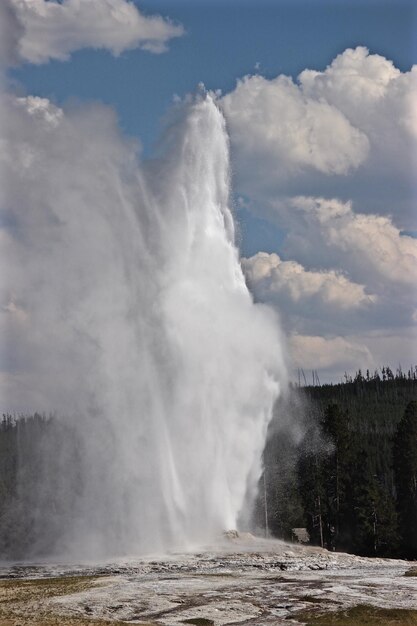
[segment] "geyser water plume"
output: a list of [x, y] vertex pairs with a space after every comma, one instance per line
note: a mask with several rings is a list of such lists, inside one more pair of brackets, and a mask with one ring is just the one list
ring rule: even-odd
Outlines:
[[66, 421], [43, 439], [36, 488], [28, 482], [27, 471], [20, 483], [14, 515], [30, 515], [33, 553], [57, 551], [92, 557], [143, 553], [203, 542], [236, 525], [238, 517], [257, 485], [266, 430], [283, 373], [279, 331], [273, 312], [253, 303], [243, 277], [234, 240], [234, 225], [229, 205], [230, 179], [228, 139], [224, 120], [211, 95], [201, 95], [179, 107], [163, 141], [163, 156], [140, 169], [133, 145], [121, 138], [111, 112], [98, 106], [63, 112], [44, 100], [33, 98], [7, 99], [8, 129], [4, 139], [14, 149], [3, 168], [7, 225], [2, 232], [11, 272], [2, 289], [8, 328], [14, 346], [7, 351], [9, 367], [5, 400], [18, 409], [56, 410]]

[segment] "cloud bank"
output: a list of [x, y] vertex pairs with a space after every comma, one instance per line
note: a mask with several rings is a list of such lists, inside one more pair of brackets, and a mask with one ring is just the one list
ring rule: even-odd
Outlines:
[[256, 299], [274, 304], [282, 313], [296, 367], [321, 368], [327, 376], [341, 375], [345, 369], [380, 366], [384, 362], [397, 366], [401, 358], [408, 365], [417, 358], [416, 316], [417, 304], [417, 241], [413, 235], [417, 228], [415, 167], [417, 163], [417, 66], [403, 73], [388, 59], [360, 47], [340, 53], [324, 71], [303, 70], [296, 81], [282, 75], [270, 80], [258, 75], [248, 76], [238, 81], [235, 89], [220, 99], [230, 128], [236, 186], [247, 208], [282, 229], [285, 236], [274, 253], [260, 252], [242, 263]]
[[72, 53], [83, 48], [106, 49], [116, 56], [129, 49], [140, 48], [156, 53], [165, 51], [169, 40], [184, 33], [183, 27], [160, 16], [144, 16], [133, 3], [126, 0], [64, 0], [60, 3], [54, 0], [2, 0], [0, 11], [1, 31], [0, 58], [3, 64], [33, 63], [40, 64], [53, 60], [67, 60]]
[[228, 121], [236, 167], [236, 181], [241, 192], [265, 205], [272, 199], [298, 195], [350, 199], [365, 213], [376, 213], [389, 216], [395, 212], [396, 224], [402, 228], [416, 228], [416, 217], [413, 204], [417, 193], [414, 171], [417, 148], [417, 66], [402, 74], [390, 61], [379, 55], [371, 54], [364, 46], [344, 51], [322, 72], [304, 70], [296, 81], [282, 75], [270, 80], [257, 75], [239, 80], [235, 89], [221, 100]]

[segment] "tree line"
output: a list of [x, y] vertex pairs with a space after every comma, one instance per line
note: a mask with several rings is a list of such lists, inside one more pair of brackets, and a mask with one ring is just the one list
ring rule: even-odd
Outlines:
[[[316, 376], [314, 385], [302, 387], [294, 384], [276, 406], [264, 452], [264, 473], [261, 479], [258, 499], [254, 509], [253, 523], [260, 532], [287, 540], [295, 539], [294, 529], [306, 528], [312, 544], [362, 555], [417, 558], [417, 368], [411, 368], [405, 375], [400, 369], [395, 372], [383, 367], [380, 373], [358, 372], [354, 377], [346, 376], [344, 382], [334, 385], [319, 385]], [[82, 469], [85, 458], [82, 442], [64, 421], [36, 414], [24, 417], [5, 414], [0, 422], [0, 558], [26, 558], [39, 536], [46, 537], [47, 545], [37, 545], [37, 552], [46, 554], [54, 547], [73, 505], [69, 495], [75, 491], [67, 485], [82, 489]], [[39, 531], [39, 524], [44, 524], [45, 516], [38, 515], [40, 510], [50, 511], [47, 533]], [[56, 450], [52, 460], [45, 451]]]
[[374, 375], [358, 373], [353, 377], [346, 376], [345, 382], [335, 385], [293, 386], [286, 397], [277, 404], [264, 455], [264, 472], [255, 513], [255, 523], [271, 535], [289, 540], [294, 538], [294, 528], [306, 528], [312, 544], [367, 556], [417, 558], [417, 380], [414, 367], [404, 375], [399, 368], [395, 374], [385, 367]]

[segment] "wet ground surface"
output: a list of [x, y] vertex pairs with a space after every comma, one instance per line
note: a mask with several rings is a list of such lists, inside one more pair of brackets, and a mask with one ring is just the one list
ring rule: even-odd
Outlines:
[[[82, 581], [67, 590], [61, 585], [58, 592], [38, 593], [36, 605], [28, 601], [20, 606], [24, 618], [25, 611], [35, 610], [78, 620], [72, 623], [84, 623], [84, 619], [154, 624], [166, 626], [188, 623], [219, 626], [230, 624], [257, 625], [302, 624], [301, 611], [318, 609], [332, 611], [360, 604], [366, 604], [386, 608], [417, 609], [417, 576], [403, 576], [414, 564], [403, 561], [379, 559], [368, 559], [273, 541], [254, 540], [245, 542], [231, 541], [221, 546], [190, 554], [172, 554], [162, 558], [132, 559], [97, 565], [72, 565], [54, 564], [8, 565], [0, 566], [0, 575], [8, 585], [32, 580], [47, 584], [49, 578]], [[18, 591], [15, 602], [19, 603]]]

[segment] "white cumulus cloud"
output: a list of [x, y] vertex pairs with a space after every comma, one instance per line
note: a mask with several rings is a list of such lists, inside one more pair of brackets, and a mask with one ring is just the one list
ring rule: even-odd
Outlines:
[[307, 370], [322, 370], [331, 372], [332, 376], [339, 374], [339, 377], [345, 371], [360, 367], [365, 368], [375, 366], [374, 360], [370, 351], [358, 338], [352, 340], [340, 336], [330, 337], [302, 335], [298, 334], [293, 334], [290, 338], [290, 343], [293, 362], [293, 366]]
[[396, 285], [411, 288], [417, 286], [417, 239], [403, 234], [389, 217], [373, 214], [354, 213], [351, 202], [345, 202], [335, 199], [297, 197], [290, 200], [291, 211], [295, 226], [288, 236], [286, 245], [289, 252], [297, 258], [326, 265], [342, 267], [357, 280], [362, 280], [367, 284], [377, 285], [381, 288]]
[[293, 261], [284, 261], [275, 253], [269, 254], [262, 251], [250, 258], [241, 260], [249, 284], [253, 292], [262, 299], [269, 299], [276, 298], [277, 302], [282, 306], [285, 300], [305, 305], [315, 300], [325, 305], [344, 310], [366, 306], [377, 300], [375, 296], [366, 294], [364, 286], [354, 283], [341, 273], [333, 270], [325, 271], [316, 271], [306, 270], [300, 263]]
[[364, 213], [378, 213], [388, 216], [395, 212], [395, 222], [402, 228], [416, 228], [417, 223], [414, 205], [417, 189], [415, 179], [417, 147], [417, 65], [403, 73], [389, 60], [362, 47], [344, 50], [324, 71], [305, 69], [295, 81], [283, 74], [270, 80], [256, 74], [239, 80], [234, 90], [223, 97], [221, 103], [228, 121], [236, 170], [236, 181], [239, 191], [253, 200], [253, 209], [265, 212], [269, 200], [297, 195], [333, 197], [352, 199]]
[[340, 110], [322, 99], [312, 98], [305, 95], [301, 87], [285, 76], [279, 76], [273, 80], [267, 80], [260, 75], [246, 77], [239, 81], [234, 91], [224, 96], [222, 103], [230, 128], [238, 159], [247, 160], [252, 163], [259, 159], [259, 167], [266, 167], [269, 174], [280, 179], [296, 175], [304, 169], [315, 170], [327, 174], [347, 174], [352, 168], [356, 168], [366, 159], [369, 145], [366, 135], [352, 125]]
[[394, 66], [393, 62], [377, 54], [370, 55], [365, 47], [360, 46], [355, 49], [348, 49], [336, 57], [323, 73], [308, 69], [304, 70], [299, 76], [299, 81], [306, 93], [311, 97], [323, 97], [335, 104], [338, 108], [351, 113], [353, 108], [358, 108], [358, 113], [365, 110], [364, 104], [374, 103], [384, 97], [387, 93], [391, 82], [399, 78], [401, 72]]
[[[275, 208], [289, 229], [281, 248], [287, 260], [283, 261], [278, 254], [261, 252], [242, 262], [249, 285], [257, 300], [275, 305], [281, 313], [286, 332], [302, 337], [320, 337], [324, 340], [309, 340], [309, 351], [317, 350], [316, 360], [326, 362], [327, 339], [337, 337], [343, 338], [352, 337], [353, 345], [362, 345], [373, 357], [370, 367], [380, 366], [383, 362], [397, 366], [399, 362], [413, 363], [417, 357], [416, 327], [417, 291], [417, 238], [402, 234], [391, 218], [382, 215], [355, 213], [351, 201], [300, 196], [277, 202]], [[360, 359], [360, 353], [355, 350], [345, 352], [350, 355], [343, 368], [349, 371], [352, 367], [354, 353], [359, 356], [353, 369], [366, 366]], [[301, 352], [300, 344], [291, 341], [289, 345]], [[331, 377], [330, 365], [326, 366]]]
[[319, 335], [311, 335], [294, 332], [289, 336], [289, 346], [292, 357], [292, 364], [295, 369], [299, 368], [304, 371], [307, 382], [311, 382], [311, 370], [319, 371], [321, 382], [344, 380], [344, 373], [353, 374], [360, 369], [364, 373], [368, 368], [371, 372], [385, 364], [391, 365], [394, 370], [400, 366], [404, 372], [415, 363], [413, 348], [417, 340], [416, 330], [404, 329], [399, 329], [393, 332], [389, 330], [382, 331], [378, 330], [367, 333], [348, 334], [344, 336], [327, 334]]
[[183, 35], [183, 27], [157, 15], [148, 16], [141, 13], [133, 3], [127, 0], [64, 0], [60, 2], [53, 0], [3, 0], [0, 12], [2, 23], [0, 52], [3, 63], [22, 62], [41, 64], [51, 59], [67, 60], [72, 52], [84, 48], [105, 48], [116, 56], [128, 49], [140, 48], [153, 52], [165, 51], [168, 40]]

